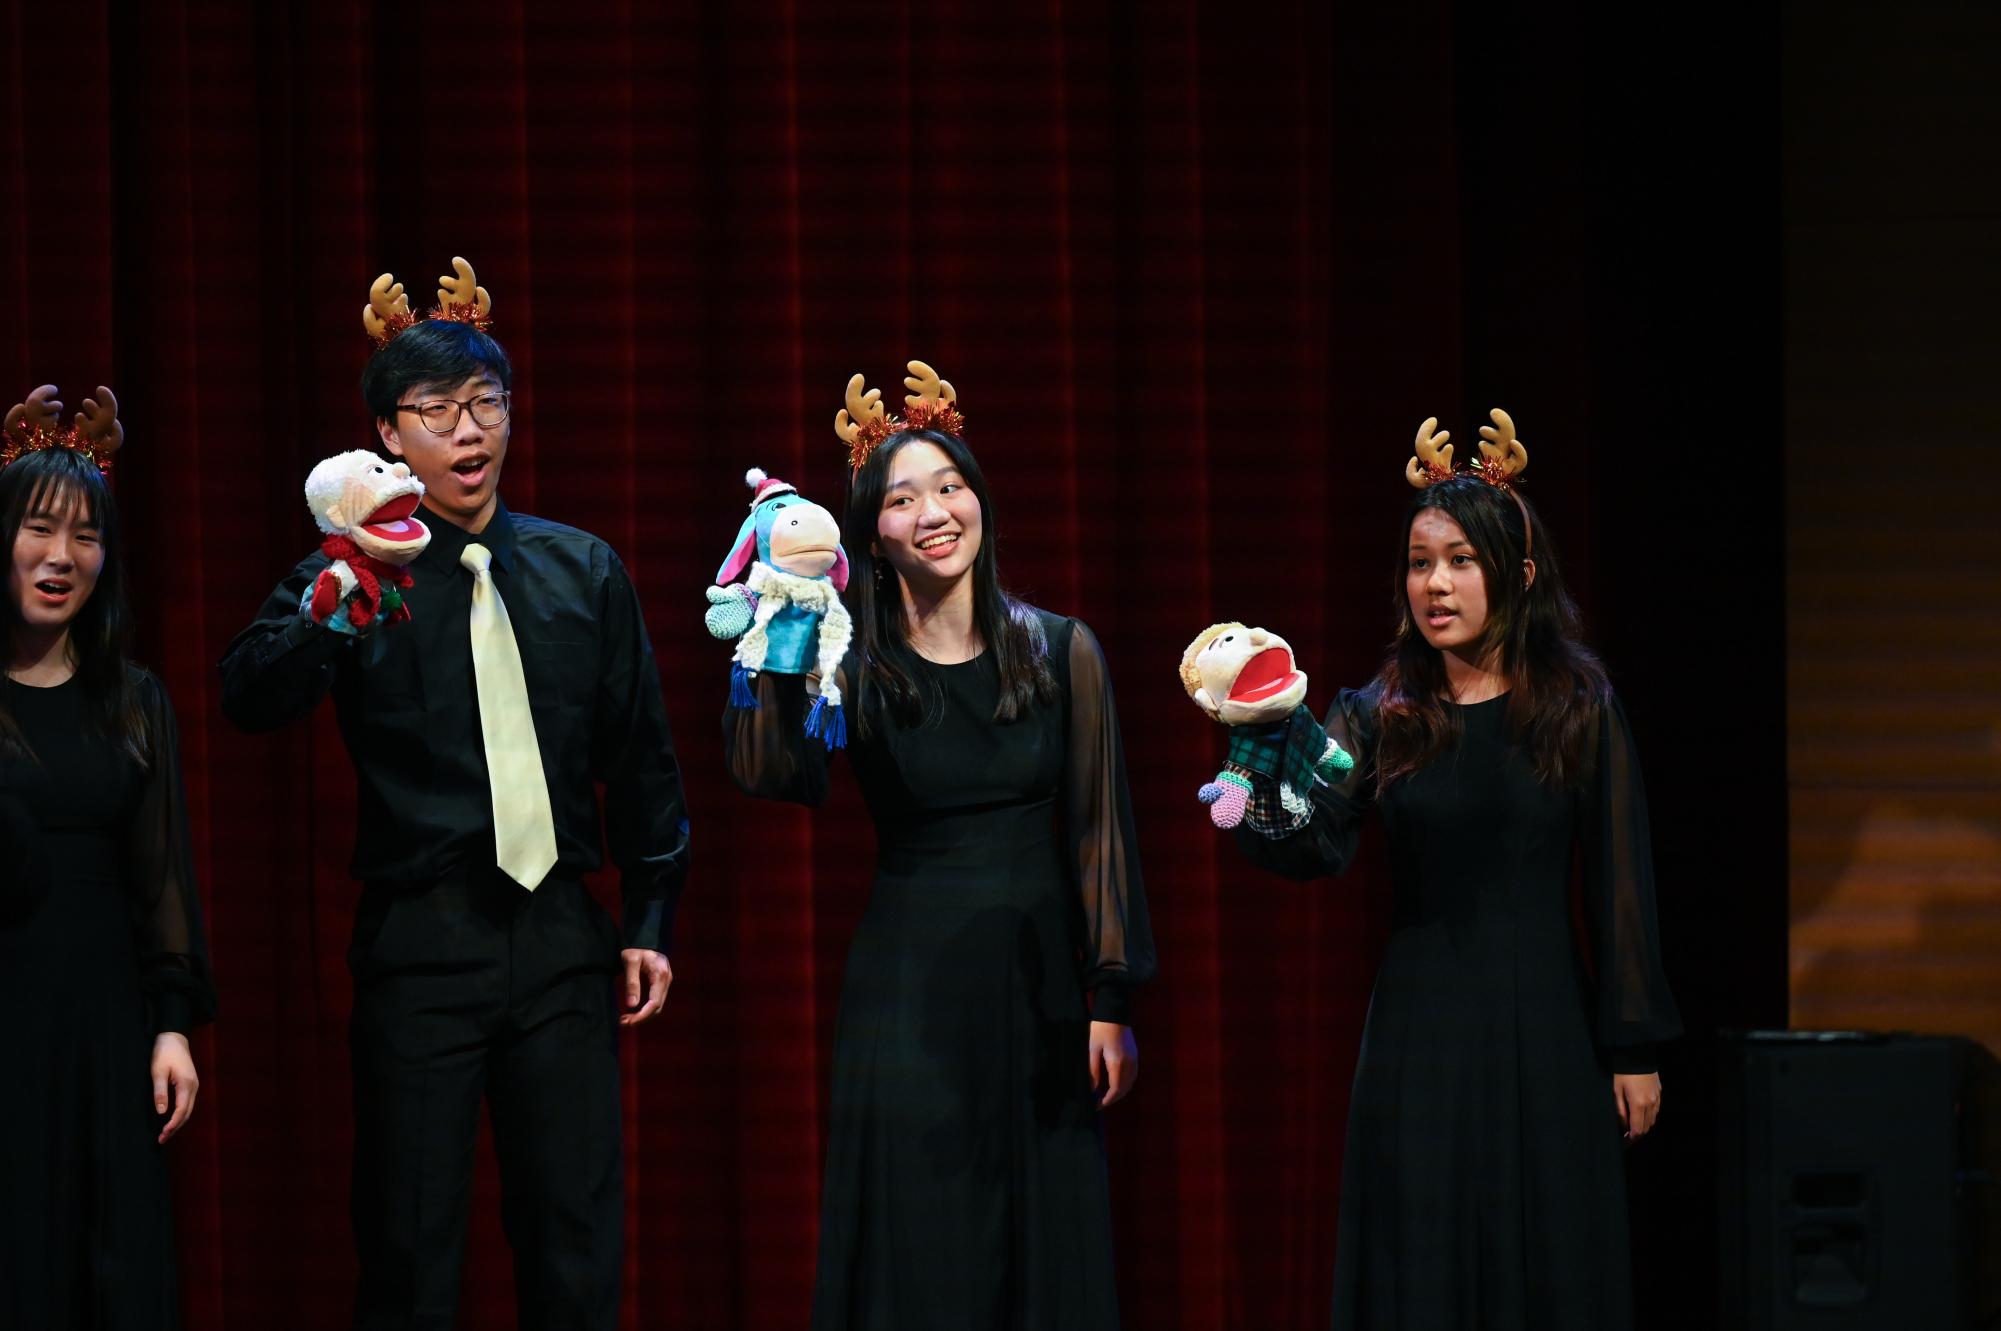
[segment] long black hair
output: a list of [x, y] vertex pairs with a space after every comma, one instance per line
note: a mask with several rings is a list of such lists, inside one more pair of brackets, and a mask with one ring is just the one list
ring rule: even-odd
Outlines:
[[997, 722], [1015, 721], [1035, 705], [1054, 702], [1060, 696], [1035, 611], [1005, 592], [998, 577], [996, 512], [982, 472], [970, 449], [956, 436], [933, 429], [915, 429], [893, 434], [870, 455], [850, 485], [842, 538], [850, 561], [849, 606], [856, 625], [854, 652], [858, 672], [854, 687], [859, 733], [870, 734], [872, 709], [884, 705], [905, 725], [930, 724], [942, 716], [942, 686], [918, 668], [919, 656], [910, 645], [899, 574], [872, 553], [894, 456], [912, 442], [930, 443], [945, 453], [981, 506], [983, 536], [972, 567], [975, 628], [999, 671], [1000, 687], [993, 718]]
[[[149, 764], [146, 722], [128, 663], [129, 619], [124, 588], [124, 566], [115, 501], [103, 474], [85, 454], [63, 447], [52, 447], [28, 454], [0, 470], [0, 530], [9, 560], [22, 525], [36, 513], [60, 513], [74, 505], [99, 534], [104, 560], [92, 594], [70, 621], [68, 648], [84, 698], [90, 729], [121, 747], [144, 767]], [[6, 690], [0, 688], [0, 751], [34, 757], [7, 705]], [[11, 649], [24, 627], [16, 601], [9, 595], [0, 611], [0, 645]]]
[[[1379, 790], [1427, 765], [1458, 740], [1463, 725], [1457, 712], [1445, 706], [1447, 676], [1441, 652], [1426, 641], [1412, 614], [1407, 588], [1410, 528], [1421, 512], [1436, 508], [1457, 523], [1471, 544], [1485, 581], [1488, 617], [1474, 656], [1509, 682], [1507, 721], [1511, 735], [1528, 751], [1539, 780], [1555, 789], [1574, 784], [1584, 774], [1586, 745], [1598, 706], [1610, 693], [1603, 665], [1582, 640], [1580, 615], [1565, 586], [1554, 540], [1527, 501], [1473, 476], [1459, 476], [1427, 487], [1413, 499], [1403, 523], [1394, 588], [1398, 628], [1378, 677], [1380, 733], [1377, 762]], [[1526, 578], [1523, 562], [1532, 552], [1534, 577]]]

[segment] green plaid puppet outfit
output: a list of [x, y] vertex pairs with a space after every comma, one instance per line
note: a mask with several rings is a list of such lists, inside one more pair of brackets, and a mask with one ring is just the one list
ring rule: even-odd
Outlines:
[[1334, 775], [1352, 769], [1354, 759], [1331, 740], [1311, 712], [1302, 704], [1284, 721], [1261, 726], [1231, 726], [1224, 768], [1218, 778], [1248, 787], [1249, 796], [1244, 813], [1252, 828], [1269, 837], [1285, 836], [1306, 825], [1312, 818], [1310, 794], [1316, 783], [1323, 784]]

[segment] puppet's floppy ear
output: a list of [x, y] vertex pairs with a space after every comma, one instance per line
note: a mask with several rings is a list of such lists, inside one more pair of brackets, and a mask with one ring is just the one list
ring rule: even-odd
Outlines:
[[843, 546], [836, 545], [836, 560], [829, 573], [830, 579], [837, 593], [844, 593], [850, 577], [849, 562]]
[[740, 579], [756, 559], [758, 547], [755, 513], [743, 522], [733, 549], [720, 568], [715, 581], [718, 586], [728, 585]]

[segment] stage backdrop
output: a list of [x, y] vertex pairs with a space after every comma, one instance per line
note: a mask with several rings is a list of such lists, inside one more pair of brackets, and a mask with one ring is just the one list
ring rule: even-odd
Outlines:
[[[1793, 4], [1786, 10], [1787, 432], [1796, 464], [1788, 469], [1789, 742], [1792, 795], [1791, 1009], [1802, 1027], [1924, 1030], [1971, 1035], [2001, 1055], [2001, 710], [1995, 655], [2001, 647], [2001, 608], [1949, 570], [1985, 544], [1995, 520], [1952, 479], [1985, 472], [1995, 432], [1991, 369], [2001, 344], [1992, 316], [2001, 292], [1992, 221], [2001, 205], [2001, 103], [1984, 68], [1964, 58], [2001, 40], [2001, 14], [1988, 7], [1933, 2], [1886, 12], [1864, 3]], [[1935, 181], [1964, 181], [1942, 205]]]
[[[270, 738], [236, 735], [220, 718], [215, 660], [276, 579], [314, 543], [299, 487], [312, 460], [371, 439], [357, 390], [366, 286], [390, 268], [423, 304], [456, 253], [475, 264], [519, 374], [508, 502], [608, 538], [639, 584], [688, 781], [695, 849], [666, 1014], [625, 1043], [629, 1327], [797, 1328], [810, 1293], [830, 1031], [846, 939], [864, 904], [873, 840], [851, 788], [817, 814], [755, 808], [728, 785], [717, 748], [727, 653], [701, 632], [702, 599], [759, 465], [834, 503], [844, 478], [831, 420], [853, 371], [895, 393], [904, 360], [923, 357], [955, 382], [996, 496], [1002, 569], [1015, 590], [1098, 630], [1118, 688], [1161, 965], [1139, 1011], [1140, 1088], [1107, 1116], [1126, 1322], [1140, 1328], [1315, 1327], [1325, 1319], [1348, 1084], [1387, 908], [1377, 847], [1346, 881], [1301, 888], [1244, 869], [1193, 800], [1221, 740], [1181, 694], [1172, 669], [1185, 639], [1219, 616], [1265, 623], [1294, 640], [1320, 700], [1368, 676], [1386, 639], [1411, 431], [1434, 412], [1466, 442], [1488, 405], [1512, 408], [1535, 461], [1530, 475], [1633, 715], [1653, 794], [1670, 969], [1696, 1038], [1669, 1055], [1664, 1129], [1633, 1158], [1645, 1315], [1668, 1325], [1702, 1312], [1710, 1242], [1704, 1031], [1785, 1015], [1779, 488], [1758, 479], [1776, 460], [1776, 263], [1767, 31], [1687, 32], [1575, 5], [1524, 19], [1487, 5], [1137, 4], [774, 6], [255, 4], [46, 5], [0, 2], [0, 389], [116, 387], [130, 439], [117, 476], [137, 563], [141, 658], [164, 674], [176, 702], [221, 996], [220, 1022], [198, 1038], [202, 1107], [173, 1153], [189, 1319], [197, 1329], [344, 1326], [353, 1267], [346, 1220], [351, 778], [329, 714]], [[482, 1163], [463, 1324], [509, 1326], [511, 1291], [490, 1163]]]

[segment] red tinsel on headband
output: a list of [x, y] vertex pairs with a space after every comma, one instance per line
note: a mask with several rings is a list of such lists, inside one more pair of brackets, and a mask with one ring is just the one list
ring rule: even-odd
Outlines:
[[383, 317], [383, 327], [381, 333], [373, 335], [378, 347], [385, 347], [399, 335], [426, 318], [433, 321], [458, 322], [468, 324], [483, 333], [489, 333], [492, 321], [491, 313], [482, 310], [474, 303], [446, 305], [425, 315], [397, 312]]
[[429, 317], [435, 321], [459, 322], [469, 324], [481, 333], [489, 333], [492, 321], [490, 312], [481, 309], [476, 302], [469, 301], [464, 303], [446, 304], [431, 312]]
[[1469, 471], [1491, 485], [1512, 493], [1521, 482], [1516, 473], [1511, 472], [1499, 461], [1482, 457], [1470, 462]]
[[907, 430], [934, 430], [960, 437], [964, 430], [964, 416], [951, 402], [919, 403], [909, 408], [906, 416], [871, 419], [863, 423], [849, 447], [851, 470], [858, 472], [875, 450], [892, 435]]
[[930, 429], [958, 437], [962, 435], [964, 427], [964, 417], [952, 402], [923, 403], [910, 407], [901, 428], [913, 430]]
[[75, 427], [59, 431], [40, 426], [30, 426], [24, 435], [9, 433], [0, 434], [0, 469], [31, 453], [54, 447], [60, 447], [84, 454], [107, 477], [112, 473], [112, 450], [104, 449]]
[[901, 424], [894, 418], [878, 418], [868, 419], [861, 424], [858, 432], [849, 444], [849, 454], [852, 471], [858, 472], [872, 454]]
[[419, 316], [406, 311], [397, 311], [382, 317], [383, 326], [381, 332], [372, 335], [378, 347], [385, 347], [398, 336], [409, 329], [419, 320]]

